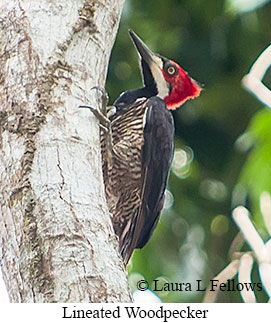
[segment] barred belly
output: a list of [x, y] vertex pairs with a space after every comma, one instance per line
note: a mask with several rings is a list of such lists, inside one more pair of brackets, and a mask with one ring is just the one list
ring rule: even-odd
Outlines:
[[106, 158], [106, 149], [104, 135], [102, 133], [102, 145], [103, 167], [103, 171], [108, 208], [113, 218], [113, 223], [116, 234], [120, 237], [124, 226], [130, 219], [133, 213], [140, 206], [141, 160], [141, 151], [144, 139], [143, 133], [144, 117], [146, 106], [144, 101], [144, 103], [115, 115], [111, 117], [112, 135], [112, 157], [110, 163]]

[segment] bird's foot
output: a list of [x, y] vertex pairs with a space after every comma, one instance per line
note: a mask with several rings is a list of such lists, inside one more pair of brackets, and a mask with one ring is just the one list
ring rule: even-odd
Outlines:
[[88, 108], [96, 117], [100, 122], [101, 127], [107, 132], [111, 122], [110, 121], [108, 118], [107, 113], [108, 96], [105, 90], [104, 89], [97, 86], [95, 86], [90, 89], [92, 90], [94, 89], [101, 92], [101, 109], [92, 107], [90, 106], [78, 106], [81, 108]]
[[106, 140], [106, 144], [107, 150], [109, 154], [108, 156], [109, 160], [111, 160], [112, 152], [112, 133], [111, 122], [109, 118], [111, 114], [112, 107], [107, 107], [108, 101], [108, 97], [107, 93], [104, 89], [97, 86], [95, 86], [90, 89], [92, 90], [94, 89], [101, 92], [101, 109], [97, 108], [94, 108], [90, 106], [79, 106], [79, 108], [88, 108], [95, 116], [99, 121], [100, 122], [100, 126], [103, 130], [105, 132]]
[[94, 86], [90, 89], [92, 90], [96, 90], [98, 93], [98, 90], [101, 94], [102, 109], [101, 110], [104, 116], [108, 115], [107, 114], [107, 110], [109, 98], [107, 93], [105, 89], [101, 87], [97, 86]]

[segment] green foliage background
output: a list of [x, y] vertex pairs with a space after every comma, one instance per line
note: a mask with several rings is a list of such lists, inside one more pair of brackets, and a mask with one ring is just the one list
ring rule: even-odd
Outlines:
[[[250, 11], [245, 12], [232, 7], [239, 1], [211, 0], [207, 1], [193, 0], [126, 0], [119, 31], [112, 54], [107, 83], [107, 88], [112, 103], [124, 90], [141, 87], [141, 80], [137, 60], [137, 55], [127, 33], [128, 28], [132, 28], [153, 51], [178, 62], [195, 79], [204, 85], [204, 90], [198, 99], [188, 102], [174, 113], [176, 129], [176, 150], [182, 153], [186, 152], [190, 159], [183, 167], [175, 168], [171, 173], [169, 183], [169, 207], [163, 211], [159, 225], [146, 247], [134, 253], [129, 269], [131, 288], [135, 289], [135, 283], [143, 277], [150, 283], [158, 278], [166, 282], [189, 282], [193, 284], [198, 279], [202, 279], [206, 284], [229, 263], [228, 253], [232, 242], [238, 231], [230, 215], [236, 205], [244, 205], [252, 212], [254, 221], [258, 228], [263, 229], [259, 207], [259, 197], [263, 191], [271, 192], [271, 110], [262, 106], [255, 98], [242, 89], [240, 82], [260, 53], [271, 43], [271, 4], [267, 0], [265, 5], [256, 7], [258, 0]], [[156, 293], [165, 302], [201, 302], [204, 292], [193, 292], [178, 291]], [[219, 295], [219, 302], [242, 302], [239, 293], [224, 292]], [[257, 293], [258, 301], [266, 301], [265, 292]], [[256, 267], [253, 274], [254, 282], [259, 281]], [[265, 83], [270, 86], [270, 74], [266, 76]], [[262, 230], [263, 238], [267, 238]]]

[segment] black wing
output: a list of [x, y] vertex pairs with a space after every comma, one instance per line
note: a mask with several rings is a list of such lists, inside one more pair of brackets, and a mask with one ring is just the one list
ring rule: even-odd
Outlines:
[[174, 124], [171, 112], [167, 109], [163, 100], [157, 97], [151, 97], [148, 101], [145, 115], [144, 138], [141, 155], [142, 165], [141, 188], [141, 204], [136, 217], [136, 223], [134, 223], [134, 229], [133, 238], [124, 260], [128, 261], [132, 253], [135, 248], [142, 248], [147, 242], [151, 236], [157, 224], [164, 200], [164, 196], [173, 155], [174, 147]]

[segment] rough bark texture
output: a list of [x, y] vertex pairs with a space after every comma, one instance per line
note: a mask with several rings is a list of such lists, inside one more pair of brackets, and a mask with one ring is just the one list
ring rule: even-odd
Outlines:
[[109, 57], [117, 29], [124, 0], [68, 0], [33, 1], [27, 0], [14, 1], [2, 0], [0, 7], [0, 224], [1, 235], [0, 258], [4, 278], [11, 302], [118, 302], [131, 301], [124, 267], [117, 251], [117, 243], [112, 227], [105, 201], [101, 167], [98, 122], [88, 110], [78, 108], [79, 104], [98, 105], [97, 91], [89, 91], [93, 85], [104, 86]]

